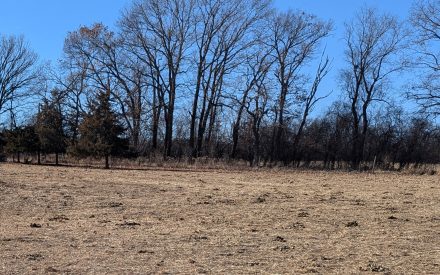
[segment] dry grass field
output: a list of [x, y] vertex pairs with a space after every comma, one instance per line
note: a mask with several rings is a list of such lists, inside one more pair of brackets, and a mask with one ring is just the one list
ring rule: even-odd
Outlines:
[[5, 164], [0, 164], [0, 274], [48, 273], [97, 274], [146, 274], [150, 273], [191, 274], [195, 273], [232, 274], [338, 273], [343, 274], [440, 274], [440, 177], [407, 175], [392, 173], [365, 174], [334, 172], [258, 171], [229, 172], [220, 170], [206, 171], [151, 171], [107, 170], [61, 167], [45, 167]]

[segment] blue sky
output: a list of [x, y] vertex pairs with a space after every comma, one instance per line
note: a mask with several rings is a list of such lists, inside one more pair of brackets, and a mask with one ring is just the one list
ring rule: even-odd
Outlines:
[[114, 25], [118, 18], [121, 10], [131, 1], [128, 0], [2, 0], [1, 6], [0, 27], [0, 33], [5, 34], [23, 34], [32, 47], [39, 55], [41, 59], [55, 61], [60, 57], [67, 32], [72, 31], [83, 25], [89, 25], [95, 22], [102, 22], [108, 25]]
[[[83, 25], [89, 25], [95, 22], [100, 22], [113, 27], [120, 14], [121, 10], [129, 5], [130, 0], [1, 0], [0, 34], [23, 34], [32, 47], [39, 55], [42, 60], [49, 60], [55, 63], [61, 57], [64, 40], [68, 31], [72, 31]], [[336, 99], [339, 94], [338, 90], [337, 77], [339, 70], [344, 66], [343, 53], [343, 23], [351, 18], [359, 8], [366, 5], [375, 7], [382, 11], [396, 15], [405, 20], [407, 16], [413, 0], [367, 0], [363, 1], [353, 0], [275, 0], [274, 4], [277, 9], [284, 10], [289, 8], [302, 10], [314, 14], [323, 19], [333, 20], [335, 29], [332, 34], [325, 42], [328, 54], [333, 60], [332, 72], [323, 83], [322, 88], [324, 94], [333, 89], [332, 97], [324, 105]]]
[[[81, 25], [88, 25], [98, 21], [111, 26], [117, 21], [121, 10], [129, 4], [131, 0], [2, 0], [1, 6], [2, 12], [0, 19], [0, 34], [23, 34], [30, 43], [32, 48], [39, 53], [41, 58], [55, 60], [59, 58], [67, 32], [77, 29]], [[321, 18], [333, 20], [336, 28], [331, 39], [327, 42], [329, 50], [333, 51], [333, 47], [342, 36], [343, 22], [352, 16], [357, 9], [363, 5], [374, 6], [381, 10], [405, 17], [411, 4], [412, 0], [369, 0], [363, 1], [347, 0], [274, 0], [277, 9], [300, 9], [315, 14]]]

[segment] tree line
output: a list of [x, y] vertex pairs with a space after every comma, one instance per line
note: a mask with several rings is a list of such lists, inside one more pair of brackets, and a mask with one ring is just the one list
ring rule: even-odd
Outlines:
[[[414, 164], [439, 162], [439, 126], [434, 122], [440, 106], [439, 60], [440, 24], [440, 4], [436, 0], [415, 1], [407, 21], [365, 6], [344, 24], [343, 42], [345, 66], [338, 74], [340, 97], [328, 110], [320, 110], [320, 116], [310, 116], [329, 95], [320, 85], [332, 68], [332, 59], [325, 53], [325, 42], [334, 29], [333, 23], [301, 11], [276, 11], [269, 0], [135, 0], [121, 15], [114, 30], [100, 23], [82, 27], [67, 34], [61, 59], [57, 68], [43, 68], [38, 65], [37, 56], [20, 36], [2, 36], [0, 42], [0, 118], [9, 120], [0, 136], [0, 148], [20, 162], [20, 153], [34, 153], [40, 163], [40, 154], [55, 154], [57, 164], [59, 153], [77, 157], [91, 156], [104, 159], [108, 168], [110, 156], [183, 159], [189, 161], [202, 157], [232, 160], [237, 159], [246, 160], [252, 165], [307, 165], [319, 161], [322, 167], [333, 169], [347, 167], [358, 169], [371, 162], [389, 169]], [[420, 107], [419, 115], [405, 112], [405, 106], [392, 99], [392, 83], [409, 70], [413, 76], [397, 96], [409, 99]], [[17, 123], [16, 112], [22, 112], [21, 104], [30, 104], [33, 108], [23, 123]]]

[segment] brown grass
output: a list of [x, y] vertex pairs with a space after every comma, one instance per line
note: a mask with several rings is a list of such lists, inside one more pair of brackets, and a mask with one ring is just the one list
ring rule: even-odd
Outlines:
[[440, 267], [440, 180], [439, 175], [423, 176], [388, 173], [367, 174], [332, 172], [253, 171], [231, 172], [216, 170], [210, 172], [101, 170], [97, 169], [63, 168], [0, 164], [0, 274], [45, 273], [102, 273], [125, 274], [162, 273], [338, 273], [342, 274], [375, 273], [418, 274], [425, 273], [438, 274]]

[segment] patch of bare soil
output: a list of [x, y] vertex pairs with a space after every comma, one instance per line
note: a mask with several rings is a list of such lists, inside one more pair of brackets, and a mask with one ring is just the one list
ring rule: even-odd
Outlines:
[[438, 273], [440, 269], [440, 176], [403, 175], [390, 173], [372, 174], [325, 172], [228, 172], [219, 170], [210, 172], [101, 170], [95, 169], [63, 168], [0, 164], [0, 274], [46, 273], [101, 274], [187, 273], [274, 273], [407, 274]]

